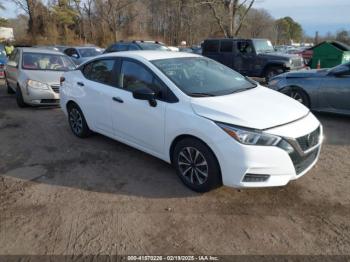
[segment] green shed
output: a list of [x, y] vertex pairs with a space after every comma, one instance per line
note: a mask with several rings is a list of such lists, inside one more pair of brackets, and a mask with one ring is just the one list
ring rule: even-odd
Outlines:
[[314, 69], [318, 67], [318, 63], [320, 63], [320, 68], [329, 68], [345, 63], [350, 62], [350, 47], [343, 43], [335, 41], [326, 41], [317, 45], [312, 48], [313, 54], [311, 62], [310, 67]]

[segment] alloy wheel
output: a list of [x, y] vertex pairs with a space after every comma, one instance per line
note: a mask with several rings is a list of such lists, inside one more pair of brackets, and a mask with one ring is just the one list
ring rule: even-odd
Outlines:
[[292, 91], [290, 95], [290, 97], [294, 99], [303, 104], [304, 102], [302, 97], [299, 92], [295, 91]]
[[74, 132], [74, 133], [79, 134], [82, 132], [83, 128], [83, 121], [80, 111], [75, 108], [73, 108], [70, 110], [69, 117], [70, 124]]
[[208, 177], [208, 165], [207, 161], [203, 155], [200, 151], [193, 147], [185, 147], [179, 152], [178, 159], [177, 163], [181, 174], [189, 183], [196, 185], [202, 185], [207, 181]]

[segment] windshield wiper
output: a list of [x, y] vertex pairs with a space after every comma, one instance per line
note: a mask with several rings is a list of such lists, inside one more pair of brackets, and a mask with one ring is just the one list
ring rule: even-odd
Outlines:
[[210, 97], [215, 96], [213, 94], [205, 93], [188, 93], [189, 96], [196, 97]]
[[236, 90], [229, 94], [232, 94], [241, 92], [249, 90], [254, 88], [258, 86], [251, 86], [253, 87], [249, 87]]

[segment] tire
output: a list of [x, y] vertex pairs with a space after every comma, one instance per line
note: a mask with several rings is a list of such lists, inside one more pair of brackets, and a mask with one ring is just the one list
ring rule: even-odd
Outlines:
[[21, 108], [27, 107], [28, 106], [24, 101], [21, 89], [19, 88], [21, 87], [17, 87], [16, 92], [16, 99], [17, 105]]
[[208, 146], [198, 139], [192, 138], [185, 138], [177, 143], [174, 148], [172, 162], [176, 169], [177, 174], [185, 185], [194, 191], [199, 192], [206, 192], [219, 186], [222, 185], [220, 168], [217, 160], [214, 154]]
[[6, 78], [5, 76], [5, 85], [7, 89], [7, 93], [10, 94], [15, 94], [16, 92], [10, 87]]
[[307, 95], [302, 89], [298, 88], [293, 88], [289, 91], [288, 91], [287, 95], [301, 103], [307, 107], [310, 108], [310, 103], [309, 99]]
[[265, 78], [265, 82], [268, 83], [269, 83], [269, 82], [271, 78], [284, 72], [284, 70], [282, 68], [274, 66], [272, 66], [268, 67], [265, 71], [265, 75], [264, 73]]
[[92, 134], [88, 126], [82, 111], [77, 104], [73, 103], [71, 103], [68, 107], [68, 121], [73, 134], [80, 138], [85, 138]]

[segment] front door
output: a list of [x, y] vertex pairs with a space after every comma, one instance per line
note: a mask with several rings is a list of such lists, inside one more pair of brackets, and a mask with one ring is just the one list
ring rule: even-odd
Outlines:
[[[118, 84], [118, 88], [114, 89], [113, 103], [111, 109], [116, 136], [121, 138], [132, 144], [147, 150], [151, 153], [158, 154], [163, 154], [164, 144], [165, 113], [166, 107], [166, 102], [161, 101], [162, 97], [162, 87], [157, 79], [149, 69], [139, 62], [131, 59], [123, 59], [120, 69]], [[154, 90], [158, 97], [156, 106], [151, 106], [149, 101], [138, 100], [133, 97], [132, 91], [141, 86], [145, 86]]]
[[236, 42], [237, 46], [236, 47], [236, 54], [234, 58], [234, 69], [240, 73], [246, 76], [255, 76], [254, 73], [254, 69], [256, 54], [253, 46], [251, 42], [246, 40], [240, 40]]
[[341, 75], [332, 75], [325, 78], [321, 83], [320, 95], [323, 103], [328, 105], [329, 109], [334, 110], [345, 111], [350, 112], [350, 66], [349, 71]]

